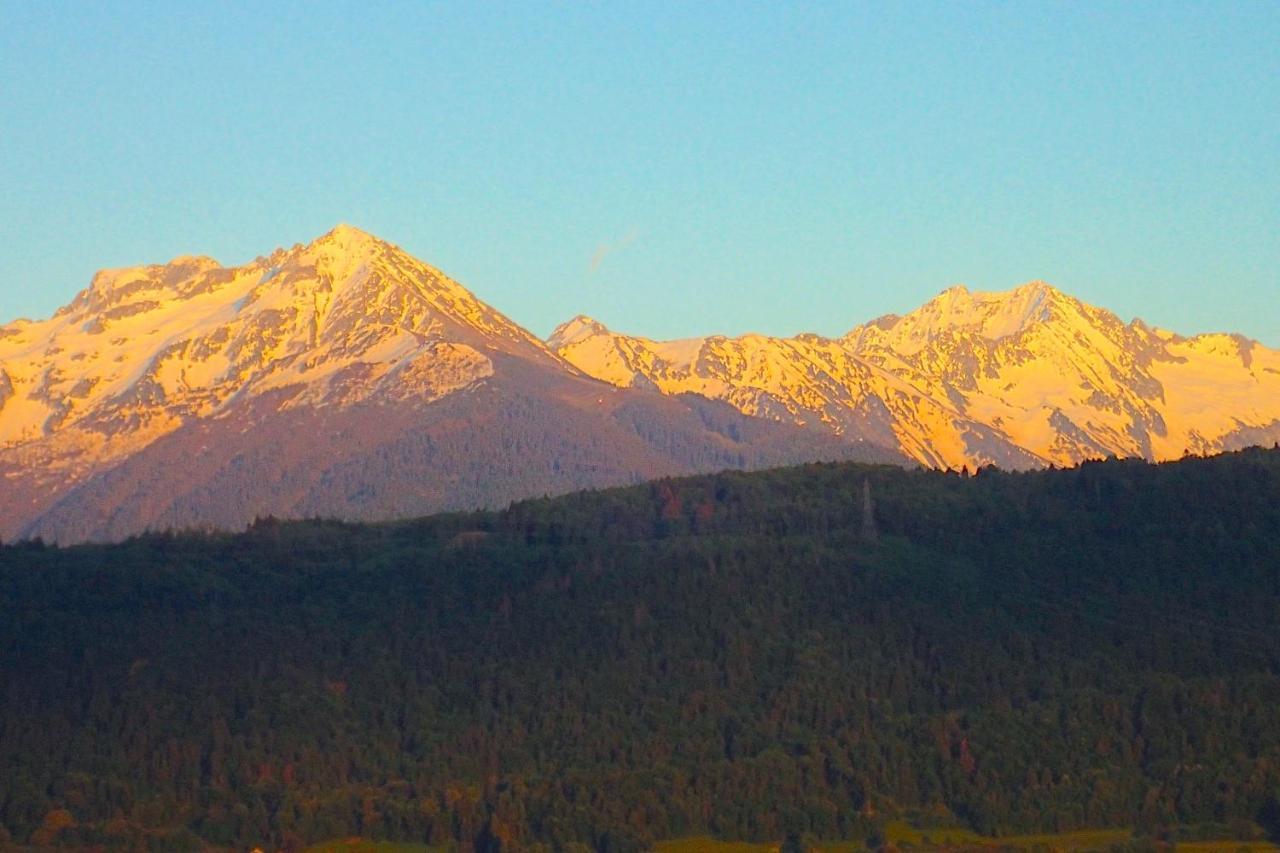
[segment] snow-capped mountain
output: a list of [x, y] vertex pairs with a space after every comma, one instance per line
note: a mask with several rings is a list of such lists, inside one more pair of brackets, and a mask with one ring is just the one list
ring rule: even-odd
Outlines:
[[198, 525], [235, 528], [264, 515], [377, 519], [500, 504], [523, 497], [718, 468], [748, 468], [821, 459], [914, 460], [935, 467], [1035, 467], [1113, 455], [1166, 459], [1280, 440], [1280, 354], [1236, 335], [1183, 336], [1119, 318], [1036, 281], [1002, 294], [951, 288], [909, 315], [880, 317], [837, 338], [710, 337], [663, 342], [615, 333], [587, 317], [575, 317], [542, 342], [439, 271], [355, 227], [341, 226], [313, 242], [281, 250], [234, 268], [200, 256], [102, 273], [54, 317], [0, 327], [0, 538], [40, 535], [60, 541], [116, 538], [149, 529]]
[[492, 374], [491, 352], [507, 353], [550, 364], [556, 360], [540, 342], [433, 268], [354, 228], [340, 226], [309, 245], [279, 251], [239, 268], [223, 268], [210, 258], [184, 257], [167, 264], [99, 272], [90, 286], [48, 321], [19, 322], [0, 330], [0, 382], [7, 391], [0, 405], [0, 446], [12, 446], [54, 434], [103, 436], [108, 454], [125, 454], [184, 418], [214, 416], [245, 397], [276, 392], [282, 407], [305, 402], [346, 405], [380, 392], [432, 398]]
[[1002, 293], [982, 293], [955, 286], [906, 316], [886, 316], [857, 327], [841, 338], [718, 337], [661, 342], [616, 333], [581, 315], [557, 328], [548, 341], [553, 349], [587, 373], [620, 386], [655, 387], [668, 394], [692, 391], [725, 401], [746, 413], [803, 424], [823, 424], [836, 433], [853, 433], [895, 446], [926, 465], [956, 468], [994, 464], [1014, 468], [1069, 464], [1112, 455], [1162, 460], [1280, 440], [1280, 353], [1237, 335], [1215, 334], [1184, 337], [1136, 321], [1126, 324], [1109, 311], [1087, 305], [1039, 281]]
[[537, 339], [442, 273], [357, 228], [340, 226], [314, 242], [275, 252], [240, 267], [224, 267], [208, 257], [181, 257], [167, 264], [103, 271], [74, 300], [46, 321], [14, 321], [0, 331], [0, 538], [38, 534], [64, 541], [118, 537], [149, 528], [192, 525], [239, 526], [261, 514], [380, 518], [502, 503], [520, 497], [710, 468], [751, 467], [820, 458], [894, 458], [891, 453], [816, 431], [748, 420], [731, 408], [703, 400], [616, 389], [582, 374]]

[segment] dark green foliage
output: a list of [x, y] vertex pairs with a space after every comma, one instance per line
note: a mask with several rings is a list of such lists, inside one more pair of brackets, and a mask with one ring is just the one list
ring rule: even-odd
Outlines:
[[[1252, 451], [1166, 465], [1111, 461], [1058, 472], [966, 476], [851, 465], [817, 465], [753, 474], [728, 473], [519, 504], [504, 512], [442, 516], [385, 526], [262, 521], [240, 536], [156, 535], [109, 547], [47, 548], [33, 542], [0, 547], [0, 839], [177, 850], [197, 844], [290, 846], [347, 835], [469, 844], [485, 851], [580, 842], [601, 850], [640, 850], [659, 838], [706, 833], [750, 839], [879, 838], [883, 816], [961, 820], [984, 834], [1131, 825], [1152, 836], [1178, 826], [1280, 826], [1280, 452]], [[875, 542], [864, 533], [865, 481], [874, 497]]]

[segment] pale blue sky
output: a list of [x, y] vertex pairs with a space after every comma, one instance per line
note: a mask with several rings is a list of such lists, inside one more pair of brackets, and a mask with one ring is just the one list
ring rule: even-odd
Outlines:
[[0, 318], [47, 315], [85, 285], [94, 270], [201, 252], [233, 264], [350, 222], [406, 247], [540, 335], [579, 311], [624, 330], [663, 338], [713, 332], [838, 333], [877, 314], [908, 310], [953, 283], [998, 290], [1040, 277], [1089, 301], [1181, 331], [1236, 329], [1280, 347], [1280, 2], [1218, 3], [726, 3], [282, 4], [60, 3], [0, 1]]

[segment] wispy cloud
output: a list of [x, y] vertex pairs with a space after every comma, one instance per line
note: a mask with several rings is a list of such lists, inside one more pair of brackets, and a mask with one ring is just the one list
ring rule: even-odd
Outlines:
[[598, 245], [590, 259], [588, 267], [588, 274], [593, 274], [597, 271], [608, 256], [628, 247], [638, 239], [639, 233], [637, 229], [633, 227], [619, 239], [611, 243], [603, 242]]

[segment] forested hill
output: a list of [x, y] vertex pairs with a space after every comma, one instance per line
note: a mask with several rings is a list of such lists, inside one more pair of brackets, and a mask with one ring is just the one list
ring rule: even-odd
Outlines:
[[1162, 465], [1113, 461], [1067, 470], [970, 476], [853, 465], [817, 465], [752, 474], [728, 473], [519, 504], [504, 512], [443, 516], [385, 526], [261, 522], [242, 535], [149, 536], [114, 546], [58, 549], [23, 543], [0, 548], [0, 843], [189, 850], [205, 845], [291, 847], [353, 835], [510, 850], [581, 843], [603, 850], [638, 849], [657, 839], [704, 833], [770, 841], [788, 836], [875, 841], [885, 819], [967, 824], [987, 834], [1110, 826], [1228, 838], [1280, 830], [1280, 451], [1250, 451]]

